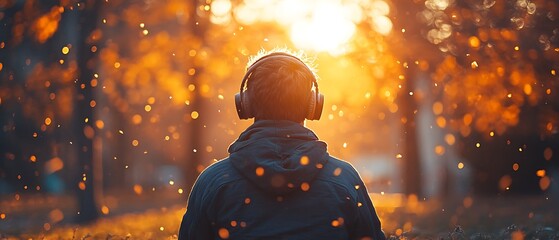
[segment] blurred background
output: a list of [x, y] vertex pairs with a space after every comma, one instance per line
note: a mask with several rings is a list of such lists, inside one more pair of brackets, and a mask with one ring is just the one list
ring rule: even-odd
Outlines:
[[442, 229], [464, 223], [468, 210], [479, 205], [479, 219], [493, 222], [492, 206], [517, 199], [536, 208], [511, 206], [508, 212], [521, 215], [520, 221], [552, 224], [556, 220], [555, 207], [545, 207], [559, 196], [559, 2], [552, 0], [304, 0], [98, 0], [0, 0], [0, 235], [50, 231], [63, 224], [92, 222], [97, 219], [177, 205], [182, 206], [165, 231], [175, 231], [191, 187], [197, 176], [205, 167], [227, 156], [226, 149], [251, 122], [237, 119], [233, 100], [251, 55], [278, 47], [304, 51], [318, 69], [320, 90], [326, 97], [322, 120], [305, 122], [328, 146], [330, 154], [349, 161], [360, 171], [388, 232], [399, 236], [419, 226], [410, 216], [427, 216], [431, 211], [441, 215]]

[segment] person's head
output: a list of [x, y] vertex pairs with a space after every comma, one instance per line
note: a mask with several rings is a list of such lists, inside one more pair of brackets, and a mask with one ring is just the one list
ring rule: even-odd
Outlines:
[[[296, 122], [303, 122], [309, 113], [309, 104], [312, 93], [313, 80], [317, 78], [312, 68], [300, 56], [284, 51], [274, 51], [272, 52], [262, 52], [249, 61], [249, 68], [256, 66], [252, 71], [247, 81], [246, 91], [246, 95], [250, 101], [249, 107], [256, 120], [288, 120]], [[286, 53], [292, 56], [285, 56]]]

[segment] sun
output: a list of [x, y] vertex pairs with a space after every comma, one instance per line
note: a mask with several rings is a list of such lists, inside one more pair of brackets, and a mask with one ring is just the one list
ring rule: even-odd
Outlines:
[[[356, 24], [366, 23], [370, 24], [372, 29], [382, 35], [388, 35], [392, 28], [392, 22], [387, 16], [390, 10], [389, 5], [383, 0], [364, 1], [360, 0], [248, 0], [236, 7], [233, 11], [236, 19], [243, 24], [251, 24], [258, 21], [269, 22], [274, 22], [284, 27], [289, 35], [290, 39], [297, 48], [319, 52], [327, 52], [333, 55], [342, 54], [350, 50], [350, 42], [356, 31]], [[219, 2], [228, 0], [215, 0]]]
[[296, 47], [314, 50], [320, 52], [324, 51], [333, 54], [343, 52], [346, 44], [351, 38], [355, 32], [355, 24], [340, 10], [341, 8], [332, 3], [326, 3], [315, 7], [317, 8], [313, 11], [310, 17], [301, 19], [293, 23], [290, 27], [290, 37]]

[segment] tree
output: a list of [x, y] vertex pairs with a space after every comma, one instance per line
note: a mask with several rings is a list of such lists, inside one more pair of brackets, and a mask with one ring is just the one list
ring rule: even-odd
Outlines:
[[[549, 113], [555, 111], [552, 103], [556, 97], [552, 93], [556, 87], [551, 80], [556, 67], [556, 58], [557, 34], [553, 26], [557, 26], [557, 21], [554, 17], [557, 13], [556, 3], [552, 1], [517, 1], [513, 2], [495, 1], [472, 2], [468, 1], [417, 1], [412, 4], [408, 2], [393, 2], [397, 9], [401, 9], [394, 16], [398, 25], [397, 29], [402, 29], [400, 46], [412, 51], [404, 53], [413, 56], [421, 69], [429, 75], [432, 83], [425, 93], [436, 96], [437, 100], [433, 105], [433, 110], [437, 116], [435, 124], [448, 132], [448, 139], [440, 139], [451, 148], [457, 138], [457, 150], [473, 160], [469, 163], [477, 169], [477, 173], [499, 178], [498, 172], [503, 172], [513, 163], [495, 164], [500, 167], [487, 170], [487, 161], [508, 161], [504, 159], [490, 159], [477, 155], [471, 156], [485, 139], [491, 145], [491, 138], [505, 138], [501, 145], [510, 145], [511, 139], [518, 145], [522, 146], [525, 137], [513, 137], [518, 134], [527, 135], [535, 132], [548, 137], [556, 125]], [[477, 186], [487, 186], [488, 181], [477, 182], [481, 178], [476, 175]], [[529, 142], [532, 146], [543, 143]], [[531, 119], [539, 114], [539, 120]], [[526, 126], [540, 126], [536, 128], [526, 128]], [[409, 75], [406, 79], [414, 81]]]
[[74, 114], [76, 134], [75, 138], [79, 164], [81, 170], [77, 176], [78, 214], [78, 222], [89, 222], [98, 218], [98, 213], [95, 194], [97, 188], [103, 188], [95, 185], [95, 171], [102, 171], [102, 169], [96, 169], [94, 155], [99, 154], [95, 152], [95, 147], [93, 141], [96, 133], [94, 127], [95, 120], [93, 110], [96, 105], [96, 101], [94, 97], [94, 90], [97, 80], [94, 75], [95, 71], [96, 62], [94, 58], [95, 54], [91, 50], [91, 48], [97, 40], [94, 32], [97, 27], [98, 18], [101, 7], [101, 1], [88, 1], [78, 4], [78, 11], [68, 14], [70, 18], [74, 17], [80, 25], [78, 37], [75, 42], [77, 50], [76, 59], [79, 71], [76, 81], [76, 94]]

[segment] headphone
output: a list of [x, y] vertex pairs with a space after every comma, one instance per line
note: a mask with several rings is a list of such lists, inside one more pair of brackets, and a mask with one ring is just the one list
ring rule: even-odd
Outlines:
[[324, 101], [324, 95], [319, 92], [317, 81], [314, 75], [307, 65], [300, 59], [292, 55], [286, 53], [280, 52], [275, 52], [262, 57], [255, 62], [247, 68], [247, 71], [242, 80], [239, 93], [235, 94], [235, 104], [238, 115], [240, 119], [246, 119], [253, 118], [254, 116], [250, 109], [250, 102], [248, 96], [248, 94], [244, 91], [247, 81], [250, 77], [256, 68], [262, 64], [266, 60], [284, 58], [294, 58], [310, 72], [312, 76], [312, 83], [316, 90], [311, 90], [311, 95], [310, 100], [308, 104], [308, 110], [307, 115], [305, 118], [309, 120], [319, 120], [323, 109]]

